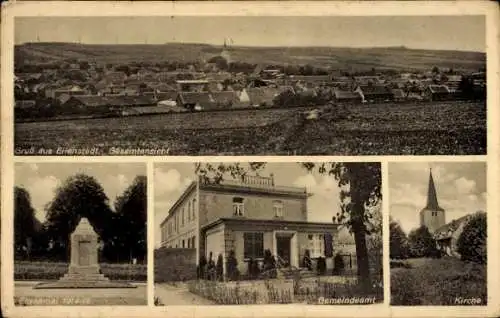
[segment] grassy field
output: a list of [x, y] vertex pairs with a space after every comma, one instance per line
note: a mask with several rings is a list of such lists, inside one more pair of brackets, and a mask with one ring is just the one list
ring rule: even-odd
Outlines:
[[[399, 70], [430, 70], [435, 66], [445, 69], [452, 68], [456, 70], [476, 71], [480, 68], [485, 67], [486, 58], [484, 53], [472, 52], [420, 50], [394, 47], [388, 48], [345, 48], [323, 47], [232, 47], [232, 60], [256, 64], [260, 63], [269, 64], [310, 64], [314, 66], [329, 67], [336, 69], [354, 69], [359, 71], [368, 70], [372, 68]], [[30, 43], [22, 45], [16, 45], [15, 50], [16, 60], [31, 63], [58, 61], [66, 59], [89, 60], [100, 62], [122, 63], [146, 61], [151, 62], [168, 61], [193, 61], [201, 59], [207, 59], [220, 53], [223, 47], [204, 44], [177, 44], [173, 43], [158, 45], [85, 45], [73, 43]]]
[[457, 299], [474, 299], [480, 302], [479, 305], [487, 305], [487, 283], [486, 266], [479, 264], [468, 262], [464, 262], [458, 259], [449, 257], [438, 259], [413, 259], [405, 260], [406, 267], [391, 268], [391, 305], [468, 305], [463, 303], [457, 303]]
[[350, 116], [345, 119], [323, 119], [303, 122], [298, 114], [306, 109], [280, 109], [244, 110], [217, 112], [164, 114], [151, 116], [73, 120], [53, 122], [15, 123], [15, 149], [34, 149], [81, 148], [96, 147], [97, 155], [122, 153], [110, 153], [113, 147], [128, 149], [166, 149], [170, 155], [205, 155], [228, 154], [265, 155], [285, 154], [308, 155], [404, 155], [486, 154], [486, 107], [484, 103], [462, 102], [442, 102], [434, 103], [359, 105], [350, 106]]

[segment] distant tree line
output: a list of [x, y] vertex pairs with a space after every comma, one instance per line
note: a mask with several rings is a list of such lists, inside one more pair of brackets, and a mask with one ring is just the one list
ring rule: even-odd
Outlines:
[[137, 176], [133, 182], [121, 195], [116, 198], [113, 210], [109, 204], [109, 200], [102, 187], [95, 178], [84, 174], [77, 174], [67, 179], [57, 190], [53, 200], [45, 206], [46, 218], [43, 223], [36, 218], [30, 195], [26, 189], [16, 186], [14, 190], [15, 194], [14, 208], [15, 260], [36, 260], [69, 261], [70, 249], [70, 235], [74, 230], [82, 217], [86, 217], [92, 225], [100, 238], [100, 262], [131, 262], [133, 258], [140, 262], [146, 261], [146, 221], [147, 217], [146, 206], [146, 188], [147, 184], [145, 176]]

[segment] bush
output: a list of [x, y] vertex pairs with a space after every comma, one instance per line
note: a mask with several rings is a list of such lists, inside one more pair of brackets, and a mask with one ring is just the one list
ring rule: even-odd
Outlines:
[[487, 260], [486, 249], [487, 232], [486, 223], [486, 213], [478, 213], [465, 225], [463, 231], [459, 237], [457, 243], [457, 251], [461, 256], [462, 260], [472, 261], [477, 263], [486, 264]]
[[436, 243], [434, 239], [426, 226], [422, 226], [417, 229], [412, 231], [409, 235], [409, 248], [410, 256], [415, 258], [426, 257], [436, 257], [437, 253]]
[[264, 254], [263, 267], [263, 272], [267, 278], [275, 278], [277, 277], [276, 266], [276, 261], [274, 257], [269, 249], [266, 249]]
[[236, 259], [234, 250], [230, 250], [229, 256], [226, 262], [227, 278], [230, 280], [238, 280], [239, 276], [240, 272], [239, 274], [237, 259]]
[[223, 258], [222, 254], [219, 254], [218, 257], [216, 265], [216, 279], [219, 280], [223, 280]]
[[257, 279], [260, 273], [260, 267], [258, 261], [259, 260], [255, 260], [252, 258], [251, 257], [248, 263], [248, 275], [250, 279]]
[[317, 274], [320, 275], [325, 275], [326, 269], [326, 261], [324, 257], [319, 257], [317, 261]]
[[[14, 279], [19, 280], [56, 280], [65, 275], [68, 271], [69, 264], [62, 262], [28, 262], [22, 261], [20, 262], [15, 262], [14, 269]], [[139, 281], [147, 281], [147, 265], [131, 264], [112, 264], [102, 263], [100, 266], [101, 273], [112, 280]]]
[[345, 266], [342, 255], [339, 253], [337, 253], [334, 258], [334, 262], [333, 275], [340, 275], [343, 273]]
[[198, 275], [198, 279], [204, 279], [206, 278], [206, 274], [207, 260], [205, 256], [201, 254], [199, 264], [197, 270]]
[[304, 255], [302, 263], [302, 267], [306, 268], [310, 271], [312, 271], [312, 262], [310, 256], [310, 251], [308, 250], [306, 250]]

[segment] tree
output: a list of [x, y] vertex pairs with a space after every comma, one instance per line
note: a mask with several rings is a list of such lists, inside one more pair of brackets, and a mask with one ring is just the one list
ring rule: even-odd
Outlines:
[[[379, 204], [382, 198], [381, 187], [381, 167], [380, 163], [333, 162], [329, 163], [312, 163], [301, 163], [301, 166], [310, 171], [317, 169], [320, 174], [332, 176], [336, 179], [338, 186], [342, 189], [340, 193], [341, 211], [332, 218], [333, 222], [344, 224], [354, 235], [358, 268], [358, 275], [361, 283], [366, 287], [371, 286], [368, 253], [366, 238], [374, 231], [372, 222], [374, 215], [379, 210], [372, 208]], [[194, 170], [204, 182], [213, 182], [218, 183], [222, 181], [225, 175], [230, 175], [235, 178], [244, 176], [248, 170], [257, 171], [264, 167], [266, 163], [258, 162], [250, 162], [248, 168], [244, 168], [238, 163], [233, 164], [223, 163], [216, 165], [209, 163], [197, 163]]]
[[144, 176], [137, 176], [129, 187], [125, 190], [123, 194], [116, 199], [115, 205], [116, 219], [120, 224], [117, 236], [123, 247], [127, 250], [129, 261], [135, 258], [141, 260], [145, 260], [147, 252], [147, 229], [146, 225], [147, 217], [147, 178]]
[[485, 264], [487, 261], [486, 245], [487, 235], [486, 215], [483, 211], [473, 216], [471, 220], [465, 225], [463, 231], [460, 235], [457, 242], [457, 252], [461, 255], [461, 259], [464, 260]]
[[26, 189], [16, 186], [14, 189], [14, 234], [15, 238], [14, 243], [16, 253], [25, 251], [27, 256], [30, 257], [31, 244], [36, 233], [35, 224], [36, 224], [35, 211], [33, 207], [32, 207], [30, 195]]
[[106, 241], [108, 238], [109, 228], [114, 226], [110, 222], [112, 218], [112, 212], [109, 206], [107, 197], [102, 187], [95, 178], [84, 174], [78, 174], [68, 178], [56, 191], [56, 194], [53, 200], [48, 204], [46, 224], [48, 236], [53, 242], [56, 253], [60, 257], [67, 259], [69, 251], [68, 247], [69, 236], [74, 230], [82, 217], [86, 217], [92, 225], [102, 241]]
[[432, 69], [432, 73], [437, 74], [439, 74], [440, 71], [438, 67], [436, 66], [435, 65]]
[[408, 239], [406, 234], [403, 230], [398, 222], [391, 220], [389, 227], [390, 233], [390, 259], [403, 259], [407, 258], [408, 254], [407, 248], [408, 246]]
[[415, 258], [422, 257], [433, 257], [437, 254], [437, 250], [436, 243], [433, 237], [426, 226], [422, 224], [422, 226], [410, 232], [409, 237], [409, 250], [410, 256]]

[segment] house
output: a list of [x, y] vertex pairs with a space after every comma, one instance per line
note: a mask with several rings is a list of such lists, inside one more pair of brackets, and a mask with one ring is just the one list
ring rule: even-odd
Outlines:
[[236, 93], [232, 91], [221, 91], [217, 92], [214, 92], [210, 93], [215, 104], [219, 104], [218, 105], [231, 107], [236, 104], [239, 103], [239, 99]]
[[201, 92], [206, 91], [208, 90], [209, 82], [206, 80], [177, 80], [176, 82], [178, 90], [184, 92]]
[[15, 108], [18, 109], [25, 109], [34, 108], [36, 105], [36, 101], [32, 100], [17, 100], [15, 103]]
[[382, 79], [378, 76], [356, 76], [355, 75], [354, 80], [358, 85], [370, 85], [370, 84], [374, 85], [378, 85], [383, 83]]
[[206, 109], [210, 109], [214, 102], [212, 96], [207, 92], [180, 92], [176, 98], [177, 104], [179, 107], [183, 107], [190, 110], [196, 110], [198, 111]]
[[[474, 214], [469, 214], [448, 223], [442, 226], [436, 230], [433, 236], [437, 244], [437, 248], [445, 254], [451, 256], [460, 257], [458, 250], [457, 242], [465, 227], [474, 216]], [[479, 211], [475, 213], [483, 213], [485, 212]]]
[[312, 259], [321, 256], [331, 259], [334, 254], [332, 241], [335, 241], [338, 224], [310, 222], [308, 218], [308, 199], [311, 195], [305, 188], [276, 185], [273, 175], [267, 177], [246, 175], [240, 178], [224, 180], [219, 183], [210, 182], [201, 177], [191, 183], [169, 210], [166, 218], [160, 223], [161, 233], [161, 246], [169, 248], [191, 248], [196, 250], [197, 266], [201, 257], [211, 258], [216, 261], [219, 254], [223, 256], [224, 272], [227, 258], [233, 251], [241, 273], [247, 272], [248, 264], [251, 259], [262, 262], [266, 250], [270, 251], [277, 261], [285, 266], [301, 267], [302, 261], [308, 250]]
[[448, 100], [452, 97], [452, 93], [449, 88], [445, 85], [428, 85], [426, 89], [424, 91], [424, 95], [425, 99], [432, 101], [444, 100]]
[[401, 101], [406, 100], [407, 96], [406, 92], [402, 89], [400, 88], [396, 88], [398, 89], [392, 89], [392, 92], [394, 96], [394, 100], [397, 101]]
[[248, 107], [260, 107], [271, 106], [274, 104], [274, 100], [283, 90], [278, 88], [264, 87], [257, 87], [255, 88], [246, 88], [242, 90], [239, 96], [240, 105]]
[[353, 92], [345, 90], [343, 90], [339, 88], [334, 88], [333, 93], [333, 99], [338, 102], [341, 103], [361, 103], [362, 101], [362, 97], [360, 93], [358, 92]]
[[385, 102], [394, 100], [394, 95], [392, 91], [389, 86], [383, 85], [373, 85], [360, 85], [353, 91], [360, 93], [362, 97], [363, 102]]
[[105, 96], [87, 95], [82, 96], [73, 96], [67, 101], [63, 104], [65, 107], [84, 108], [88, 108], [92, 107], [94, 108], [111, 109], [127, 107], [156, 106], [155, 100], [153, 98], [145, 96]]
[[71, 85], [67, 86], [54, 88], [48, 88], [45, 90], [45, 94], [47, 98], [58, 99], [61, 95], [66, 94], [72, 96], [82, 95], [86, 95], [89, 93], [88, 92], [77, 85]]

